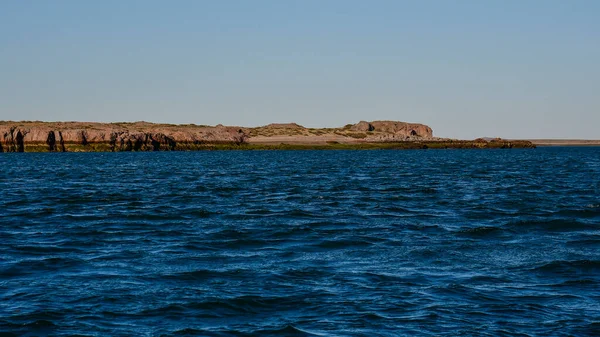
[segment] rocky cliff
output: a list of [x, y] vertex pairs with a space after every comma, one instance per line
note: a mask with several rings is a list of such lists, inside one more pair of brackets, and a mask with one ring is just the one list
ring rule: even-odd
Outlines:
[[350, 127], [350, 130], [355, 131], [365, 131], [374, 133], [365, 138], [369, 140], [376, 141], [399, 141], [410, 140], [429, 139], [433, 138], [433, 131], [429, 126], [421, 124], [392, 121], [376, 121], [370, 122], [362, 121]]
[[306, 128], [295, 123], [279, 124], [270, 124], [263, 127], [249, 128], [245, 127], [188, 125], [156, 124], [144, 122], [128, 123], [43, 122], [0, 122], [0, 152], [50, 151], [54, 152], [77, 151], [150, 151], [198, 149], [207, 144], [282, 143], [310, 144], [331, 142], [350, 143], [406, 141], [432, 139], [432, 129], [425, 125], [390, 121], [382, 121], [366, 122], [362, 121], [356, 124], [351, 124], [338, 128]]
[[35, 151], [45, 146], [48, 151], [64, 151], [68, 149], [84, 151], [88, 149], [103, 149], [113, 151], [151, 151], [184, 149], [186, 145], [199, 145], [209, 143], [242, 143], [246, 141], [247, 136], [241, 128], [221, 126], [175, 125], [145, 123], [147, 122], [125, 123], [92, 123], [70, 122], [0, 122], [0, 152], [23, 152], [30, 148]]

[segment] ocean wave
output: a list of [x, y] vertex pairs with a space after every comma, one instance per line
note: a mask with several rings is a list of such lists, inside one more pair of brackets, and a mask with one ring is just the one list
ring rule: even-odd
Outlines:
[[584, 274], [598, 275], [594, 273], [600, 273], [600, 260], [558, 260], [545, 263], [535, 267], [531, 269], [534, 271], [544, 273], [552, 273], [569, 275], [582, 277], [580, 276]]
[[566, 335], [598, 335], [598, 321], [594, 311], [600, 279], [600, 235], [596, 172], [578, 170], [583, 163], [600, 163], [599, 149], [541, 148], [535, 151], [491, 151], [241, 152], [62, 154], [0, 155], [5, 164], [0, 172], [0, 335], [35, 336], [117, 335], [178, 336], [341, 336]]
[[550, 220], [529, 220], [531, 221], [521, 220], [508, 223], [502, 227], [518, 232], [538, 230], [536, 231], [560, 232], [577, 231], [598, 230], [600, 227], [597, 223], [591, 223], [573, 219], [572, 220], [560, 219], [554, 219]]
[[25, 276], [35, 274], [41, 274], [51, 272], [64, 271], [71, 268], [83, 266], [86, 262], [82, 259], [74, 258], [50, 257], [51, 258], [33, 259], [27, 259], [12, 263], [5, 267], [0, 273], [3, 277], [14, 277]]
[[509, 234], [511, 231], [504, 228], [492, 226], [479, 226], [477, 227], [473, 227], [460, 229], [456, 231], [456, 234], [466, 236], [483, 238], [481, 237], [496, 236]]
[[251, 332], [252, 335], [267, 336], [292, 336], [296, 337], [309, 336], [326, 336], [326, 334], [317, 333], [306, 331], [295, 326], [290, 324], [280, 328], [262, 329]]

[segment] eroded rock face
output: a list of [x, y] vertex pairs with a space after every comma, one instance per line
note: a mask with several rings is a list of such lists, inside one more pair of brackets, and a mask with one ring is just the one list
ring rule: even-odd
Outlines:
[[0, 129], [0, 147], [2, 148], [2, 152], [24, 152], [24, 139], [28, 132], [17, 127], [13, 126], [6, 126]]
[[48, 151], [66, 151], [66, 145], [78, 145], [84, 147], [94, 144], [108, 144], [113, 151], [146, 151], [175, 150], [178, 143], [200, 144], [221, 143], [244, 143], [249, 136], [243, 130], [237, 127], [217, 126], [176, 125], [154, 124], [142, 122], [113, 124], [102, 123], [60, 122], [51, 123], [37, 122], [1, 122], [0, 127], [0, 152], [24, 152], [25, 145], [34, 145], [47, 146]]
[[374, 132], [379, 132], [388, 134], [383, 138], [395, 139], [407, 138], [422, 138], [427, 139], [433, 137], [433, 131], [429, 126], [421, 124], [392, 121], [374, 121], [370, 122], [362, 121], [349, 128], [353, 131]]
[[333, 142], [344, 143], [421, 141], [433, 139], [432, 129], [427, 125], [392, 121], [362, 121], [358, 123], [338, 128], [306, 128], [296, 123], [274, 124], [255, 128], [233, 127], [220, 125], [214, 126], [157, 124], [144, 122], [128, 123], [43, 122], [0, 122], [0, 152], [39, 151], [61, 152], [70, 151], [159, 151], [199, 149], [211, 144], [242, 144], [247, 142], [272, 144], [277, 143], [324, 143]]
[[47, 143], [49, 148], [49, 152], [53, 152], [56, 151], [56, 138], [55, 133], [54, 131], [50, 131], [48, 134], [48, 136], [46, 142]]
[[364, 121], [362, 121], [350, 127], [350, 130], [355, 131], [364, 131], [362, 132], [370, 131], [374, 131], [374, 127], [371, 123]]

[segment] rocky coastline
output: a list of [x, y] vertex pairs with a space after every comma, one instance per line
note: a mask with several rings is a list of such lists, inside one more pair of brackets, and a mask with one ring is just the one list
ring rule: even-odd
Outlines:
[[145, 122], [125, 123], [46, 122], [23, 122], [1, 121], [0, 126], [0, 152], [99, 152], [176, 151], [227, 149], [375, 149], [480, 148], [531, 148], [536, 146], [528, 141], [493, 139], [459, 140], [434, 137], [432, 129], [427, 125], [394, 121], [363, 121], [337, 128], [307, 128], [295, 123], [281, 124], [271, 124], [259, 127], [213, 126], [187, 124], [183, 125], [165, 124], [157, 124]]

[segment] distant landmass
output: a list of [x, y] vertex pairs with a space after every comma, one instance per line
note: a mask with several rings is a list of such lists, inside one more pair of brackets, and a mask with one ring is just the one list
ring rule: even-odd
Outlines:
[[540, 146], [600, 146], [600, 140], [596, 140], [574, 139], [527, 139], [535, 145]]
[[337, 128], [307, 128], [295, 123], [279, 124], [275, 123], [260, 127], [212, 126], [189, 124], [158, 124], [145, 122], [123, 123], [49, 122], [30, 121], [24, 122], [2, 121], [0, 125], [0, 152], [57, 152], [132, 151], [162, 151], [228, 149], [360, 149], [394, 148], [403, 149], [452, 148], [525, 148], [536, 147], [531, 141], [494, 139], [460, 140], [434, 137], [432, 128], [423, 124], [394, 121], [363, 121]]

